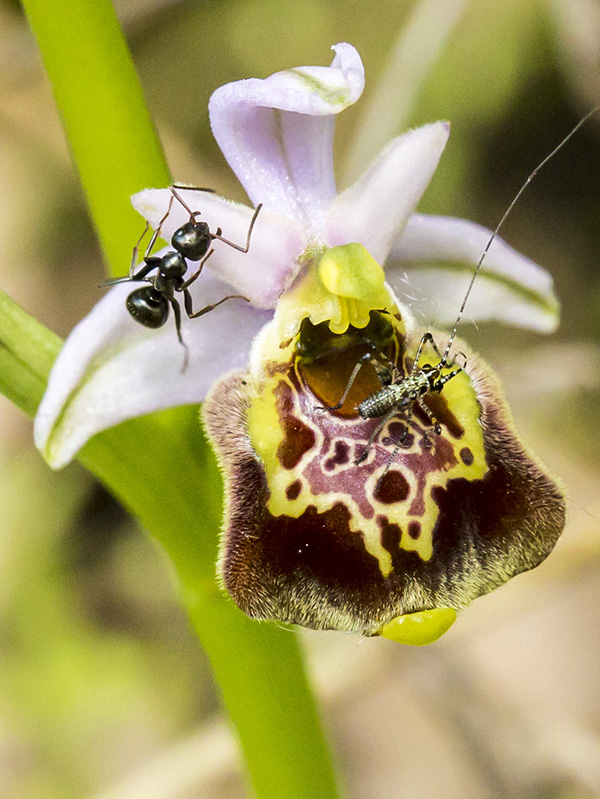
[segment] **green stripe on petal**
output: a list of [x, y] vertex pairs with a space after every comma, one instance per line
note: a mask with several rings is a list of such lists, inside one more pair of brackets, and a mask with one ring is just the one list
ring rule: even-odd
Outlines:
[[[552, 290], [537, 290], [504, 273], [483, 267], [480, 270], [465, 312], [464, 321], [500, 321], [538, 330], [545, 333], [553, 333], [560, 323], [560, 304]], [[438, 325], [448, 325], [454, 322], [474, 268], [460, 261], [424, 261], [420, 262], [403, 262], [402, 268], [406, 278], [407, 292], [415, 299], [414, 308], [433, 318]]]
[[[486, 268], [482, 265], [477, 277], [477, 281], [481, 282], [486, 280], [506, 288], [517, 296], [538, 307], [556, 318], [557, 326], [560, 318], [560, 304], [554, 294], [544, 294], [528, 287], [508, 276]], [[455, 274], [463, 274], [466, 282], [473, 275], [473, 268], [460, 262], [418, 263], [418, 271], [426, 271], [432, 269], [439, 269]], [[407, 271], [411, 268], [411, 264], [407, 264]]]
[[355, 101], [354, 95], [346, 89], [342, 89], [328, 85], [317, 80], [314, 76], [304, 71], [300, 68], [296, 68], [288, 71], [301, 79], [306, 88], [315, 93], [331, 106], [338, 106], [338, 110], [342, 110]]

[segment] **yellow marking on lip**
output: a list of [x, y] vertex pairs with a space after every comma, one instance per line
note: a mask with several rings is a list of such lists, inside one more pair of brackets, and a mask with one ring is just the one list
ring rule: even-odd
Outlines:
[[[403, 530], [399, 546], [400, 550], [416, 552], [423, 561], [429, 561], [433, 553], [433, 531], [438, 520], [440, 511], [431, 493], [434, 487], [445, 488], [450, 480], [461, 478], [471, 481], [482, 479], [488, 471], [483, 439], [483, 431], [479, 422], [480, 407], [473, 384], [464, 371], [444, 385], [443, 393], [449, 408], [464, 431], [464, 435], [459, 439], [454, 439], [445, 429], [442, 433], [452, 445], [456, 458], [456, 463], [443, 469], [432, 470], [427, 473], [422, 491], [424, 511], [422, 515], [410, 514], [408, 510], [410, 503], [416, 496], [417, 486], [415, 475], [402, 465], [402, 452], [391, 467], [401, 472], [411, 487], [411, 492], [405, 503], [389, 504], [382, 503], [373, 498], [372, 503], [377, 513], [385, 515], [390, 523], [395, 523]], [[420, 362], [420, 366], [427, 364], [436, 365], [439, 360], [432, 347], [427, 344]], [[414, 540], [407, 532], [410, 521], [418, 522], [420, 526], [420, 536]], [[471, 451], [474, 461], [469, 465], [464, 464], [459, 453], [465, 446]], [[417, 452], [420, 445], [417, 435], [412, 452]], [[388, 426], [379, 436], [380, 440], [388, 434]], [[433, 436], [433, 447], [437, 445]], [[389, 423], [394, 424], [395, 416]]]

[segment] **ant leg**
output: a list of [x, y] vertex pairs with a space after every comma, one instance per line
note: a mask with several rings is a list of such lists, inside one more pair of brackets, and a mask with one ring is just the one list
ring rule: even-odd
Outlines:
[[[256, 208], [250, 223], [247, 234], [246, 245], [243, 247], [229, 240], [222, 236], [222, 230], [219, 226], [215, 234], [211, 234], [211, 238], [222, 241], [238, 251], [245, 253], [249, 251], [251, 237], [254, 226], [259, 213], [263, 205], [261, 202]], [[172, 184], [169, 188], [173, 197], [177, 199], [180, 203], [190, 215], [190, 220], [195, 222], [196, 218], [201, 212], [198, 211], [194, 212], [177, 191], [177, 189], [189, 189], [201, 191], [209, 191], [214, 192], [214, 190], [191, 187], [184, 187]]]
[[211, 249], [201, 261], [195, 273], [187, 280], [183, 284], [180, 290], [185, 290], [199, 277], [206, 262], [213, 253], [215, 249]]
[[173, 197], [171, 197], [166, 212], [160, 220], [158, 225], [154, 231], [150, 240], [144, 256], [145, 262], [150, 256], [151, 252], [155, 245], [157, 240], [161, 233], [162, 227], [171, 212], [173, 203]]
[[114, 278], [99, 284], [99, 287], [108, 287], [127, 282], [147, 282], [153, 284], [154, 282], [154, 278], [148, 278], [147, 275], [153, 270], [159, 268], [161, 259], [157, 257], [151, 256], [146, 258], [144, 263], [135, 274], [118, 278]]
[[229, 299], [238, 298], [250, 302], [248, 298], [242, 295], [228, 295], [220, 300], [216, 303], [209, 305], [198, 311], [194, 312], [193, 307], [193, 302], [192, 297], [187, 288], [200, 276], [204, 264], [213, 253], [215, 251], [211, 249], [206, 256], [202, 259], [196, 272], [183, 284], [179, 290], [183, 292], [184, 296], [184, 304], [187, 315], [190, 319], [197, 318], [214, 309], [224, 302]]
[[212, 193], [215, 193], [215, 190], [210, 188], [198, 187], [175, 184], [168, 187], [172, 195], [180, 203], [190, 216], [190, 221], [196, 223], [196, 216], [200, 215], [201, 211], [192, 211], [189, 205], [186, 203], [177, 190], [187, 190]]
[[182, 190], [198, 191], [200, 192], [215, 193], [215, 190], [211, 188], [199, 187], [193, 186], [189, 186], [178, 184], [173, 184], [169, 189]]
[[147, 232], [149, 228], [149, 222], [146, 221], [146, 224], [143, 232], [133, 249], [129, 272], [129, 278], [132, 279], [134, 278], [135, 270], [137, 263], [140, 245]]
[[152, 282], [152, 280], [148, 280], [147, 276], [151, 271], [160, 268], [161, 258], [155, 256], [152, 256], [145, 258], [144, 263], [134, 275], [130, 279], [134, 281], [140, 281], [145, 280], [148, 282]]
[[131, 261], [128, 276], [112, 279], [99, 284], [99, 287], [107, 287], [116, 285], [121, 283], [135, 281], [141, 281], [152, 282], [146, 280], [146, 276], [154, 269], [158, 267], [160, 262], [160, 258], [145, 257], [144, 264], [136, 273], [136, 264], [139, 252], [139, 246], [149, 228], [149, 224], [147, 221], [144, 230], [140, 238], [133, 249]]
[[184, 302], [186, 313], [190, 319], [195, 319], [211, 311], [229, 299], [238, 298], [249, 302], [248, 298], [247, 298], [242, 295], [228, 295], [217, 302], [213, 304], [208, 305], [196, 312], [193, 311], [192, 298], [188, 290], [184, 288], [183, 290], [184, 296]]
[[172, 204], [173, 199], [177, 199], [182, 206], [188, 213], [190, 217], [190, 221], [195, 222], [195, 217], [201, 212], [193, 212], [188, 205], [177, 191], [177, 189], [183, 188], [177, 185], [176, 185], [172, 185], [168, 188], [172, 195], [171, 200]]
[[153, 281], [149, 279], [144, 276], [140, 277], [135, 276], [132, 278], [128, 276], [123, 277], [111, 279], [100, 284], [98, 284], [98, 288], [111, 287], [123, 283], [135, 281], [152, 283]]
[[263, 206], [262, 203], [257, 206], [249, 226], [246, 241], [246, 246], [242, 247], [227, 239], [222, 236], [221, 228], [218, 228], [216, 234], [211, 234], [212, 240], [216, 239], [222, 241], [233, 248], [243, 253], [247, 253], [249, 251], [252, 232], [259, 213]]
[[147, 275], [153, 270], [159, 268], [161, 259], [160, 258], [151, 256], [145, 260], [145, 262], [138, 271], [131, 276], [127, 276], [110, 280], [98, 285], [101, 287], [105, 287], [127, 282], [147, 282], [153, 284], [154, 282], [154, 278], [148, 278]]
[[179, 342], [185, 347], [181, 332], [181, 310], [180, 306], [178, 302], [175, 298], [167, 297], [172, 307], [174, 314], [176, 331]]
[[174, 298], [168, 298], [174, 313], [176, 331], [178, 339], [184, 350], [184, 359], [181, 372], [185, 372], [189, 362], [189, 348], [182, 338], [181, 329], [181, 310], [178, 301]]

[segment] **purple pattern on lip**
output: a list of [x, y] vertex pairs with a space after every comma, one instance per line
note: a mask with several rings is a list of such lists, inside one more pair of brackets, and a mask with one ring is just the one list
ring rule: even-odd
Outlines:
[[[379, 423], [379, 419], [343, 418], [328, 412], [315, 413], [314, 397], [307, 391], [293, 391], [287, 383], [280, 383], [277, 389], [279, 408], [286, 408], [285, 430], [292, 430], [297, 424], [312, 429], [315, 434], [315, 447], [304, 451], [299, 467], [301, 474], [314, 494], [335, 493], [352, 499], [365, 519], [372, 519], [375, 512], [372, 504], [373, 474], [385, 468], [398, 440], [397, 436], [404, 428], [404, 423], [390, 423], [390, 436], [380, 436], [371, 446], [370, 454], [365, 462], [357, 465], [351, 458], [343, 459], [343, 453], [362, 452], [373, 429]], [[388, 492], [386, 504], [392, 505], [398, 502], [411, 502], [407, 511], [410, 516], [424, 515], [428, 475], [434, 471], [443, 472], [454, 466], [457, 462], [452, 443], [443, 436], [436, 436], [435, 447], [424, 447], [422, 434], [427, 430], [412, 418], [411, 428], [419, 450], [400, 448], [394, 460], [396, 472], [413, 472], [417, 488], [406, 490], [407, 481], [396, 484], [397, 499], [393, 499], [393, 485]], [[285, 439], [280, 449], [284, 450], [287, 444]], [[331, 473], [335, 465], [335, 474]]]

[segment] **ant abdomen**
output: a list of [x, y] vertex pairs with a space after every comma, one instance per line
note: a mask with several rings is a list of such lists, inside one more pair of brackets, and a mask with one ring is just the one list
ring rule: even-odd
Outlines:
[[126, 305], [128, 311], [133, 318], [145, 326], [153, 329], [162, 327], [167, 321], [169, 314], [169, 305], [163, 294], [152, 286], [147, 286], [133, 291], [127, 296]]

